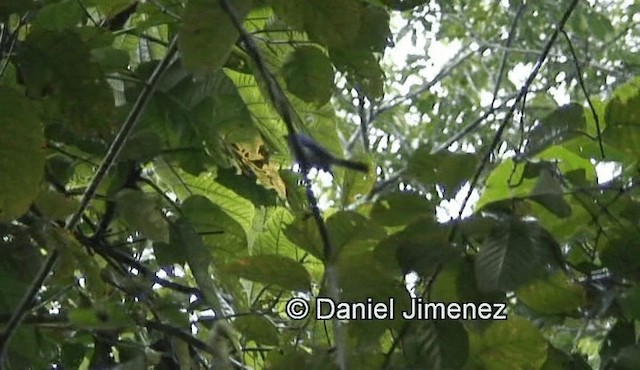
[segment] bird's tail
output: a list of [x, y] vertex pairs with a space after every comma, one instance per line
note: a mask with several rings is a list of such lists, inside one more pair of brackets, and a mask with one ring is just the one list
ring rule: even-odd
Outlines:
[[362, 162], [353, 161], [344, 159], [337, 159], [335, 163], [337, 165], [354, 170], [366, 173], [370, 172], [369, 171], [369, 166], [366, 164]]

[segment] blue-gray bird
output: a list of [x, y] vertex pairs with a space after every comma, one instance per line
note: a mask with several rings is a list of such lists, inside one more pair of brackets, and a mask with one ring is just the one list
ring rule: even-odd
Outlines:
[[[367, 164], [360, 162], [339, 158], [335, 156], [311, 138], [301, 133], [296, 133], [294, 136], [303, 151], [308, 166], [330, 172], [331, 166], [336, 165], [366, 173], [368, 172], [368, 168]], [[293, 149], [293, 145], [291, 142], [293, 136], [289, 135], [289, 144]], [[295, 155], [295, 150], [291, 150]]]

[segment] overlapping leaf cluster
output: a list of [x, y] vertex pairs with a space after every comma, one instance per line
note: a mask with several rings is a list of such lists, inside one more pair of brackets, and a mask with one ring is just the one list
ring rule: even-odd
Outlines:
[[[639, 350], [634, 324], [640, 317], [640, 238], [638, 184], [640, 81], [637, 76], [637, 32], [629, 15], [637, 6], [589, 7], [586, 3], [572, 10], [564, 41], [558, 38], [516, 115], [507, 114], [521, 87], [507, 77], [509, 72], [538, 60], [549, 34], [549, 22], [570, 7], [569, 2], [462, 2], [314, 0], [230, 1], [298, 115], [296, 125], [334, 153], [358, 157], [378, 167], [367, 175], [336, 169], [321, 201], [344, 301], [396, 301], [396, 312], [409, 308], [411, 295], [438, 302], [508, 303], [508, 321], [404, 321], [398, 313], [395, 320], [346, 322], [346, 343], [336, 342], [328, 323], [310, 318], [298, 321], [285, 316], [285, 302], [292, 297], [312, 298], [326, 295], [324, 245], [286, 144], [287, 128], [268, 97], [268, 87], [220, 0], [52, 0], [39, 2], [11, 1], [0, 3], [0, 314], [7, 323], [46, 257], [55, 250], [60, 257], [7, 346], [3, 365], [13, 368], [162, 368], [337, 368], [335, 345], [344, 346], [348, 368], [537, 369], [608, 367], [636, 369]], [[179, 54], [163, 75], [132, 134], [73, 231], [64, 228], [115, 136], [176, 36]], [[433, 26], [438, 39], [461, 42], [463, 51], [434, 79], [426, 78], [427, 57], [416, 47], [403, 66], [386, 66], [381, 59], [408, 37], [417, 47]], [[460, 219], [457, 208], [468, 191], [478, 195], [472, 215]], [[595, 165], [606, 162], [617, 164], [611, 180], [599, 183]], [[559, 107], [550, 92], [560, 85], [572, 102]], [[497, 147], [490, 147], [501, 124], [506, 127]]]

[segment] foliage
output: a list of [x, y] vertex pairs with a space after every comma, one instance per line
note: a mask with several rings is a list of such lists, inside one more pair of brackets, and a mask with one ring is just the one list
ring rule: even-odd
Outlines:
[[[640, 201], [639, 184], [640, 104], [638, 5], [626, 2], [327, 0], [69, 0], [15, 1], [0, 2], [0, 301], [2, 366], [7, 368], [230, 369], [337, 369], [493, 369], [640, 368], [640, 354], [635, 321], [640, 319]], [[287, 302], [295, 297], [310, 302], [329, 295], [343, 302], [393, 302], [396, 315], [382, 320], [316, 320], [313, 304], [309, 316], [298, 321], [287, 315]], [[361, 159], [374, 167], [367, 175], [335, 167], [330, 175], [301, 174], [285, 138], [294, 129], [307, 133], [336, 155]], [[411, 298], [425, 302], [506, 305], [507, 320], [404, 320], [400, 312], [411, 308]], [[443, 64], [430, 46], [445, 45], [456, 53]]]

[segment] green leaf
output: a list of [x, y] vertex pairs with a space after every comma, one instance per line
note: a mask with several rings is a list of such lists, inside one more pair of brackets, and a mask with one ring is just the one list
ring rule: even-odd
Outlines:
[[356, 38], [359, 33], [360, 21], [362, 14], [362, 7], [359, 2], [348, 0], [294, 0], [297, 1], [302, 1], [306, 4], [303, 8], [304, 16], [304, 26], [310, 38], [323, 44], [329, 46], [338, 47], [350, 45]]
[[[79, 28], [77, 32], [68, 31], [53, 31], [37, 29], [29, 33], [16, 58], [21, 70], [29, 96], [38, 98], [49, 95], [54, 98], [49, 104], [47, 113], [48, 117], [57, 119], [80, 135], [90, 132], [103, 134], [109, 130], [116, 114], [112, 90], [105, 80], [100, 66], [91, 59], [91, 48], [99, 41], [83, 39], [88, 33]], [[98, 37], [101, 33], [93, 32], [93, 36]]]
[[69, 0], [64, 0], [62, 1], [48, 4], [39, 10], [33, 22], [35, 27], [47, 30], [57, 31], [75, 27], [80, 22], [83, 12], [77, 1]]
[[36, 274], [43, 258], [39, 247], [31, 242], [31, 238], [25, 231], [13, 226], [9, 226], [8, 224], [0, 223], [0, 234], [3, 240], [0, 243], [3, 252], [3, 257], [0, 261], [0, 275], [2, 278], [0, 281], [0, 310], [7, 312], [13, 310], [20, 301], [23, 296], [25, 291]]
[[217, 263], [222, 264], [236, 257], [248, 254], [246, 233], [241, 226], [218, 206], [205, 197], [200, 195], [195, 195], [186, 199], [182, 204], [183, 216], [190, 221], [196, 232], [202, 235], [203, 241], [210, 249]]
[[563, 196], [563, 189], [561, 184], [554, 173], [547, 169], [540, 170], [540, 172], [536, 183], [529, 196], [531, 200], [533, 200], [539, 203], [559, 217], [564, 218], [571, 215], [571, 207], [565, 200]]
[[118, 49], [108, 46], [91, 50], [91, 54], [92, 60], [96, 62], [104, 72], [117, 72], [126, 69], [130, 61], [128, 53], [124, 50]]
[[537, 328], [531, 322], [510, 314], [508, 321], [495, 321], [483, 333], [470, 335], [471, 353], [474, 363], [487, 370], [535, 369], [540, 369], [545, 362], [547, 354], [547, 343]]
[[[179, 47], [182, 52], [182, 59], [187, 67], [194, 70], [214, 71], [220, 68], [226, 61], [239, 35], [229, 16], [221, 6], [219, 0], [192, 0], [187, 3], [179, 36]], [[250, 9], [251, 0], [238, 0], [231, 3], [237, 16], [243, 19]]]
[[556, 314], [571, 313], [586, 303], [586, 292], [582, 286], [570, 281], [564, 273], [556, 273], [544, 279], [534, 281], [518, 289], [517, 294], [518, 299], [536, 311], [542, 314]]
[[247, 231], [251, 229], [255, 212], [255, 207], [252, 202], [240, 196], [228, 188], [223, 186], [215, 181], [215, 175], [211, 173], [204, 173], [198, 176], [194, 176], [175, 169], [171, 167], [164, 161], [159, 161], [154, 164], [154, 168], [161, 179], [173, 187], [175, 192], [180, 198], [185, 199], [194, 194], [205, 196], [209, 200], [220, 208]]
[[116, 195], [117, 209], [120, 216], [133, 231], [138, 231], [146, 237], [154, 241], [165, 242], [169, 242], [169, 235], [168, 224], [161, 211], [159, 203], [155, 198], [140, 191], [129, 189], [123, 189]]
[[445, 264], [433, 283], [431, 293], [431, 300], [435, 302], [473, 302], [477, 303], [490, 302], [502, 302], [504, 298], [503, 294], [497, 293], [489, 294], [481, 292], [477, 285], [477, 282], [474, 273], [474, 267], [472, 259], [467, 257], [452, 260]]
[[268, 213], [268, 218], [261, 231], [256, 238], [252, 250], [262, 254], [279, 254], [291, 257], [297, 259], [301, 257], [301, 252], [292, 241], [287, 238], [285, 234], [285, 230], [294, 220], [293, 216], [286, 208], [278, 207]]
[[14, 13], [22, 13], [28, 10], [32, 4], [23, 0], [6, 0], [1, 2], [0, 3], [0, 19], [8, 16]]
[[[396, 310], [398, 312], [409, 310], [409, 298], [403, 283], [381, 262], [373, 252], [363, 252], [346, 255], [341, 255], [337, 261], [338, 269], [338, 278], [340, 283], [341, 293], [341, 299], [344, 301], [364, 301], [368, 298], [372, 298], [375, 302], [388, 302], [390, 298], [395, 298]], [[384, 324], [380, 328], [384, 329]]]
[[267, 318], [263, 316], [253, 315], [249, 316], [241, 316], [235, 319], [233, 323], [236, 329], [244, 335], [246, 339], [254, 341], [259, 344], [273, 346], [277, 346], [279, 343], [279, 332], [275, 325]]
[[607, 143], [623, 151], [627, 156], [627, 161], [631, 162], [635, 162], [640, 155], [640, 78], [637, 78], [621, 86], [617, 89], [614, 97], [608, 102], [605, 113], [607, 126], [603, 133], [603, 140]]
[[[560, 146], [551, 146], [536, 156], [544, 162], [528, 162], [524, 165], [514, 163], [511, 159], [505, 160], [492, 171], [487, 180], [484, 188], [476, 205], [476, 210], [481, 210], [489, 204], [519, 199], [530, 199], [537, 202], [550, 209], [556, 216], [567, 217], [575, 210], [567, 204], [565, 200], [560, 201], [560, 195], [564, 190], [559, 189], [555, 173], [570, 174], [579, 171], [584, 174], [584, 181], [590, 183], [595, 182], [596, 176], [593, 164], [588, 160]], [[543, 175], [543, 168], [547, 171], [551, 170], [554, 174], [553, 176], [549, 173]], [[533, 179], [538, 175], [546, 177], [542, 179]], [[552, 222], [558, 222], [556, 217]], [[552, 202], [561, 202], [556, 205]]]
[[607, 41], [609, 37], [613, 35], [615, 30], [610, 20], [603, 14], [595, 12], [590, 11], [585, 14], [586, 22], [589, 26], [589, 31], [594, 37], [600, 41]]
[[389, 12], [382, 8], [377, 6], [363, 6], [362, 11], [361, 22], [358, 34], [358, 37], [354, 43], [357, 47], [365, 49], [366, 48], [374, 52], [383, 52], [388, 45], [388, 41], [391, 37], [391, 33], [389, 29], [389, 25], [390, 17]]
[[448, 231], [443, 225], [435, 223], [432, 218], [418, 220], [401, 231], [391, 235], [380, 242], [376, 249], [376, 254], [387, 257], [380, 257], [388, 263], [396, 259], [403, 273], [414, 271], [421, 273], [425, 272], [434, 267], [438, 264], [446, 262], [456, 257], [459, 253], [451, 244], [448, 237]]
[[600, 253], [600, 258], [604, 267], [606, 267], [617, 274], [634, 276], [640, 269], [640, 236], [636, 230], [628, 230], [618, 230], [617, 234], [607, 241], [606, 245], [602, 249]]
[[221, 300], [219, 294], [220, 290], [210, 271], [210, 267], [213, 271], [213, 261], [211, 252], [204, 244], [201, 236], [197, 234], [192, 225], [185, 218], [180, 218], [174, 224], [172, 228], [173, 235], [172, 236], [172, 244], [186, 252], [186, 259], [197, 283], [203, 294], [206, 301], [216, 312], [220, 312], [221, 308]]
[[333, 68], [329, 59], [319, 48], [312, 46], [302, 46], [297, 48], [288, 58], [282, 68], [282, 73], [288, 90], [301, 99], [306, 102], [315, 104], [321, 106], [329, 102], [334, 86], [333, 81], [334, 77]]
[[[619, 353], [624, 349], [634, 345], [636, 336], [635, 330], [635, 326], [633, 321], [620, 320], [610, 329], [602, 343], [599, 353], [601, 360], [604, 365], [609, 365], [617, 361]], [[628, 360], [633, 356], [633, 352], [627, 352]]]
[[515, 289], [532, 278], [540, 262], [536, 244], [530, 228], [524, 223], [515, 219], [510, 220], [495, 228], [485, 240], [480, 251], [475, 260], [475, 269], [478, 286], [484, 291], [506, 291]]
[[578, 370], [591, 370], [592, 368], [583, 358], [576, 354], [573, 357], [566, 353], [552, 346], [548, 346], [547, 358], [543, 367], [542, 366], [542, 370], [563, 370], [567, 369]]
[[427, 217], [433, 217], [435, 212], [433, 205], [422, 195], [416, 192], [392, 192], [384, 195], [376, 201], [371, 210], [370, 217], [375, 221], [384, 226], [397, 226], [410, 224], [420, 218]]
[[304, 215], [299, 217], [286, 227], [284, 232], [285, 236], [300, 248], [308, 252], [319, 260], [324, 260], [323, 253], [324, 249], [321, 237], [319, 233], [317, 225], [313, 217], [309, 215]]
[[402, 368], [423, 368], [449, 370], [460, 369], [465, 365], [469, 355], [469, 339], [466, 331], [460, 321], [452, 320], [433, 320], [422, 323], [418, 323], [414, 329], [416, 331], [403, 346], [404, 357], [410, 362]]
[[75, 212], [79, 206], [79, 202], [60, 193], [50, 190], [44, 190], [39, 193], [35, 201], [35, 204], [38, 209], [44, 216], [53, 220], [61, 220]]
[[98, 7], [98, 8], [105, 16], [110, 17], [114, 16], [126, 9], [133, 4], [136, 0], [85, 0], [82, 2], [88, 5], [93, 5]]
[[[345, 208], [350, 205], [354, 204], [365, 195], [370, 194], [377, 182], [377, 176], [370, 170], [366, 174], [356, 171], [339, 167], [337, 168], [333, 167], [334, 182], [340, 184], [340, 204], [344, 205]], [[363, 155], [355, 155], [350, 158], [367, 164], [370, 168], [376, 166], [371, 166], [370, 156], [362, 154]]]
[[290, 258], [278, 255], [257, 255], [239, 259], [222, 267], [223, 272], [232, 274], [248, 280], [265, 284], [274, 284], [288, 290], [301, 291], [309, 291], [310, 287], [310, 279], [309, 274], [305, 268], [298, 262]]
[[464, 153], [453, 153], [445, 152], [430, 154], [430, 147], [422, 146], [413, 153], [409, 159], [406, 175], [410, 178], [415, 179], [425, 186], [436, 185], [441, 185], [445, 197], [454, 197], [460, 188], [473, 174], [477, 165], [477, 155]]
[[304, 10], [306, 6], [306, 2], [302, 0], [272, 0], [273, 10], [277, 17], [284, 21], [294, 29], [300, 31], [304, 30]]
[[303, 349], [298, 347], [294, 347], [292, 348], [287, 348], [281, 351], [269, 351], [266, 360], [267, 368], [271, 370], [286, 370], [306, 365], [312, 361], [312, 355]]
[[260, 131], [263, 138], [276, 153], [288, 153], [288, 145], [285, 138], [287, 134], [286, 127], [279, 116], [265, 97], [257, 81], [253, 75], [241, 73], [228, 69], [223, 70], [231, 79], [236, 87], [245, 105], [250, 112], [256, 126]]
[[490, 174], [481, 193], [480, 197], [475, 207], [476, 211], [482, 210], [483, 208], [491, 203], [495, 203], [516, 198], [522, 198], [527, 196], [531, 191], [535, 185], [535, 181], [524, 177], [524, 166], [516, 164], [510, 158], [499, 164]]
[[386, 236], [386, 232], [378, 225], [369, 220], [363, 216], [355, 212], [342, 211], [331, 215], [326, 222], [327, 229], [331, 240], [331, 246], [333, 249], [334, 257], [341, 253], [358, 253], [366, 250], [370, 250], [377, 244], [379, 240]]
[[250, 112], [239, 93], [238, 89], [230, 78], [222, 70], [194, 75], [186, 72], [182, 66], [176, 63], [167, 73], [162, 81], [161, 88], [154, 99], [162, 119], [167, 116], [172, 124], [162, 130], [155, 121], [146, 123], [147, 129], [153, 129], [161, 135], [166, 136], [168, 130], [186, 144], [191, 142], [200, 144], [204, 141], [207, 147], [211, 151], [219, 150], [221, 139], [232, 142], [253, 141], [258, 137], [259, 132], [253, 124]]
[[619, 351], [614, 361], [616, 365], [624, 369], [637, 369], [640, 365], [640, 344], [633, 344], [635, 345], [630, 345], [623, 348]]
[[349, 82], [353, 85], [358, 86], [363, 94], [371, 99], [380, 98], [383, 94], [384, 82], [384, 72], [380, 66], [379, 61], [374, 54], [369, 51], [356, 48], [346, 48], [331, 48], [329, 51], [330, 57], [337, 69], [345, 73]]
[[80, 329], [96, 329], [101, 330], [116, 329], [120, 329], [136, 325], [132, 317], [129, 316], [127, 311], [122, 309], [121, 304], [113, 303], [96, 303], [96, 306], [91, 308], [77, 308], [73, 309], [68, 313], [69, 321]]
[[586, 121], [584, 113], [584, 109], [580, 104], [572, 103], [560, 107], [550, 114], [541, 120], [540, 124], [533, 129], [528, 139], [528, 144], [525, 151], [527, 155], [533, 155], [545, 149], [549, 146], [561, 143], [567, 140], [586, 133]]
[[9, 221], [25, 213], [38, 194], [38, 187], [44, 173], [45, 158], [43, 149], [44, 141], [41, 123], [34, 107], [23, 95], [12, 89], [0, 85], [0, 130], [2, 134], [0, 138], [0, 181], [0, 221]]
[[623, 292], [620, 297], [619, 300], [622, 309], [626, 317], [630, 319], [640, 319], [640, 286], [636, 285], [636, 286]]

